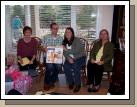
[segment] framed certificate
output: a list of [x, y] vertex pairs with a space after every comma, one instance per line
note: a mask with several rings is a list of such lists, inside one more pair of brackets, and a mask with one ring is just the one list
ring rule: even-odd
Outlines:
[[46, 63], [51, 63], [62, 64], [63, 62], [63, 46], [48, 46], [47, 49], [46, 59]]

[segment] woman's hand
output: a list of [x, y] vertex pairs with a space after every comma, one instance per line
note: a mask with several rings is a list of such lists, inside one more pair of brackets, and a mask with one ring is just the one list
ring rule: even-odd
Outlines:
[[97, 64], [99, 65], [103, 65], [104, 63], [104, 61], [98, 61]]
[[93, 59], [91, 59], [91, 63], [95, 64], [93, 63], [97, 62]]
[[21, 64], [23, 64], [23, 60], [22, 60], [21, 56], [18, 56], [18, 60], [19, 58], [18, 62]]
[[73, 64], [74, 62], [75, 61], [71, 58], [68, 58], [69, 63]]
[[20, 64], [23, 64], [23, 60], [21, 58], [19, 61]]
[[67, 48], [64, 46], [63, 45], [63, 50], [66, 51], [67, 51]]
[[33, 62], [34, 61], [30, 60], [29, 64], [33, 64]]

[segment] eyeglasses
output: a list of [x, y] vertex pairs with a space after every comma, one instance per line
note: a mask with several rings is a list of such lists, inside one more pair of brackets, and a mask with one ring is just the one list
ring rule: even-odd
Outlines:
[[57, 30], [59, 28], [57, 27], [55, 28], [51, 28]]

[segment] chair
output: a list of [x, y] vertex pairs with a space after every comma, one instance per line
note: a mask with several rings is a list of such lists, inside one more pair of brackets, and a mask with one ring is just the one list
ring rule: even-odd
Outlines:
[[[104, 76], [103, 80], [108, 80], [110, 83], [111, 79], [112, 71], [104, 71], [103, 74], [103, 78]], [[113, 63], [114, 57], [112, 60], [112, 66], [113, 68]], [[107, 78], [104, 77], [107, 76]]]
[[36, 58], [39, 63], [40, 63], [40, 59], [42, 51], [42, 45], [41, 47], [42, 41], [39, 37], [33, 37], [35, 40], [36, 38], [37, 44], [38, 42], [37, 47], [37, 54]]
[[[42, 78], [43, 74], [44, 76], [45, 71], [45, 67], [43, 63], [43, 61], [42, 61], [41, 60], [42, 54], [44, 54], [44, 47], [42, 45], [42, 40], [38, 37], [32, 37], [36, 39], [38, 43], [37, 46], [37, 53], [36, 58], [37, 62], [37, 66], [36, 70], [38, 71], [38, 81], [40, 82]], [[43, 60], [43, 57], [42, 59]]]
[[[86, 57], [86, 62], [83, 66], [82, 64], [81, 71], [81, 80], [83, 85], [85, 86], [87, 83], [87, 78], [86, 67], [87, 59]], [[83, 38], [80, 38], [80, 39], [82, 43], [82, 46], [83, 44], [86, 52], [86, 56], [88, 57], [88, 55], [89, 45], [87, 40]]]

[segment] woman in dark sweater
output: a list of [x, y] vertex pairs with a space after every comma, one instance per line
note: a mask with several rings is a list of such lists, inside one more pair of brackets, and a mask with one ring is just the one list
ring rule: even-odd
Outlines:
[[73, 92], [78, 92], [80, 90], [81, 86], [81, 75], [80, 70], [82, 65], [86, 63], [86, 54], [84, 50], [84, 45], [83, 47], [82, 43], [79, 38], [75, 37], [74, 35], [74, 31], [71, 27], [67, 27], [69, 28], [66, 28], [65, 35], [63, 42], [64, 50], [65, 61], [64, 66], [64, 71], [66, 76], [67, 82], [69, 86], [69, 89], [73, 89], [74, 86], [74, 88]]
[[114, 50], [113, 44], [109, 41], [109, 34], [107, 30], [106, 29], [102, 29], [100, 32], [99, 36], [99, 40], [95, 43], [94, 44], [93, 48], [91, 49], [89, 61], [87, 67], [87, 69], [88, 81], [87, 81], [89, 86], [88, 88], [88, 92], [95, 91], [93, 92], [97, 92], [99, 90], [102, 78], [103, 72], [104, 71], [112, 71], [112, 64], [111, 64], [113, 56]]
[[[18, 64], [21, 71], [28, 70], [35, 70], [37, 64], [36, 59], [37, 46], [37, 42], [36, 39], [32, 38], [31, 39], [32, 29], [30, 27], [26, 26], [25, 26], [23, 30], [24, 37], [18, 41], [17, 48], [17, 56], [19, 60], [19, 63]], [[30, 60], [29, 64], [28, 64], [24, 66], [20, 65], [23, 63], [22, 57], [23, 58], [26, 57]], [[30, 71], [29, 73], [31, 73]]]

